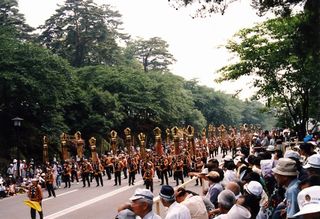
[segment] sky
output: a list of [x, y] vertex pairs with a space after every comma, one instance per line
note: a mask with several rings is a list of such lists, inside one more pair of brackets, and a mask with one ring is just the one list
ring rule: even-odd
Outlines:
[[[234, 82], [224, 82], [220, 84], [215, 83], [215, 79], [219, 77], [217, 70], [226, 65], [230, 64], [231, 54], [223, 47], [232, 36], [241, 29], [254, 26], [254, 24], [264, 21], [267, 18], [258, 17], [253, 9], [251, 8], [248, 0], [239, 0], [229, 6], [224, 15], [218, 14], [214, 14], [205, 18], [192, 18], [192, 13], [191, 8], [181, 8], [178, 10], [170, 6], [167, 0], [93, 0], [98, 4], [108, 4], [112, 6], [114, 10], [118, 10], [122, 16], [124, 32], [129, 33], [133, 38], [140, 37], [147, 39], [154, 37], [160, 37], [169, 43], [169, 51], [175, 58], [178, 61], [170, 67], [171, 72], [188, 80], [193, 79], [197, 79], [200, 85], [204, 85], [233, 95], [239, 89], [243, 90], [239, 95], [239, 99], [245, 99], [251, 97], [254, 91], [250, 82], [250, 78], [246, 77]], [[24, 14], [29, 25], [36, 27], [44, 23], [55, 11], [58, 8], [57, 3], [62, 4], [65, 0], [18, 0], [20, 12]]]

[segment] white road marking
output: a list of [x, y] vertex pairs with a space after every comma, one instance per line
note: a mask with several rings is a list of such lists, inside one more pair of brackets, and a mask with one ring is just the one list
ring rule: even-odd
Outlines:
[[[111, 192], [105, 194], [94, 198], [78, 204], [65, 209], [50, 215], [49, 215], [43, 218], [48, 219], [54, 219], [60, 217], [69, 213], [75, 211], [79, 209], [97, 202], [115, 195], [132, 188], [132, 186], [129, 186], [127, 185]], [[135, 185], [141, 185], [143, 182], [143, 180], [141, 180], [137, 182], [136, 181]]]
[[[74, 189], [76, 190], [72, 190], [58, 195], [55, 196], [58, 197], [72, 193], [78, 191], [78, 189]], [[45, 202], [45, 201], [53, 199], [55, 197], [49, 197], [51, 198], [47, 198], [42, 201]]]

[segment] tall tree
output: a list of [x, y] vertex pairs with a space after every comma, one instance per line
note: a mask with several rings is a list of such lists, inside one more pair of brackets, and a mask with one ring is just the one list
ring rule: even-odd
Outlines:
[[31, 37], [30, 33], [33, 31], [33, 28], [26, 24], [25, 19], [23, 14], [19, 13], [17, 0], [0, 0], [0, 28], [12, 31], [16, 33], [16, 37], [20, 38], [21, 39], [30, 39]]
[[70, 100], [70, 91], [73, 86], [72, 82], [73, 80], [72, 71], [67, 61], [53, 54], [47, 50], [34, 44], [22, 42], [9, 35], [0, 32], [0, 121], [1, 119], [0, 128], [2, 131], [0, 135], [1, 155], [10, 160], [10, 150], [15, 142], [13, 138], [12, 122], [11, 119], [18, 116], [24, 119], [21, 133], [22, 145], [21, 152], [30, 156], [35, 156], [39, 158], [42, 150], [41, 143], [42, 135], [46, 134], [57, 137], [64, 130], [68, 129], [64, 122], [64, 108]]
[[129, 57], [136, 58], [142, 63], [144, 71], [147, 72], [151, 70], [156, 70], [161, 71], [168, 70], [168, 66], [172, 64], [176, 61], [171, 53], [169, 53], [168, 48], [169, 46], [167, 42], [158, 37], [153, 37], [148, 40], [138, 39], [132, 42], [128, 43], [125, 54]]
[[98, 6], [91, 0], [66, 0], [65, 4], [56, 10], [56, 13], [46, 20], [45, 24], [39, 27], [42, 31], [39, 38], [41, 43], [45, 45], [55, 53], [67, 59], [72, 65], [76, 67], [88, 65], [95, 65], [99, 64], [112, 65], [118, 62], [120, 55], [120, 50], [115, 39], [126, 37], [121, 32], [120, 26], [122, 23], [120, 19], [121, 15], [116, 11], [114, 11], [107, 5]]
[[306, 18], [305, 14], [283, 19], [274, 19], [266, 22], [253, 28], [241, 30], [236, 36], [234, 40], [230, 41], [227, 46], [230, 51], [237, 55], [240, 59], [234, 63], [219, 70], [223, 73], [222, 80], [226, 80], [237, 79], [244, 75], [257, 75], [254, 84], [259, 90], [257, 94], [257, 98], [267, 98], [270, 105], [276, 107], [289, 114], [295, 127], [302, 137], [305, 133], [305, 128], [309, 117], [310, 97], [320, 88], [319, 84], [320, 80], [319, 63], [314, 63], [314, 56], [305, 54], [310, 54], [308, 49], [302, 49], [300, 43], [304, 38], [301, 33], [296, 31]]

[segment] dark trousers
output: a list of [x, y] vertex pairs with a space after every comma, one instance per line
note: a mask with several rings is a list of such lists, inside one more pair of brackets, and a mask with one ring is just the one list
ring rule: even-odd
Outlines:
[[68, 185], [69, 189], [71, 186], [70, 179], [70, 175], [68, 174], [66, 175], [64, 175], [65, 189]]
[[[36, 210], [32, 208], [31, 208], [30, 212], [31, 216], [31, 219], [36, 219]], [[40, 219], [43, 219], [43, 211], [39, 211], [41, 212], [38, 212], [40, 217]], [[40, 201], [40, 205], [42, 208], [42, 204]]]
[[78, 183], [79, 182], [78, 175], [76, 170], [72, 170], [71, 173], [71, 181], [74, 182], [74, 177]]
[[166, 185], [168, 185], [168, 172], [165, 168], [165, 170], [162, 170], [161, 173], [161, 185], [164, 184], [164, 178], [166, 182]]
[[127, 179], [127, 168], [125, 166], [123, 169], [124, 179]]
[[145, 181], [146, 189], [150, 189], [151, 192], [153, 192], [153, 180], [151, 179], [146, 179]]
[[89, 174], [88, 172], [86, 172], [82, 173], [82, 175], [83, 187], [87, 186], [86, 185], [86, 180], [88, 184], [88, 187], [90, 187]]
[[181, 180], [182, 184], [184, 183], [183, 174], [183, 172], [181, 171], [175, 171], [174, 173], [177, 187], [179, 184], [179, 178]]
[[134, 170], [133, 172], [129, 172], [129, 185], [132, 185], [130, 184], [134, 185], [135, 178], [135, 174], [136, 174]]
[[50, 198], [52, 194], [55, 198], [56, 197], [55, 192], [53, 186], [53, 184], [48, 182], [46, 182], [46, 186], [48, 193], [48, 194]]
[[121, 185], [121, 171], [115, 171], [114, 175], [115, 177], [115, 185], [119, 185], [117, 184]]
[[218, 154], [218, 148], [214, 149], [214, 156], [217, 156]]
[[106, 166], [105, 169], [108, 179], [109, 180], [111, 180], [111, 167], [110, 166]]
[[96, 173], [95, 175], [95, 179], [98, 187], [100, 185], [99, 182], [100, 180], [101, 186], [103, 186], [103, 182], [102, 175], [101, 173]]
[[200, 185], [202, 186], [202, 179], [200, 178], [201, 179], [197, 178], [196, 181], [196, 185], [198, 185], [199, 183], [199, 179], [200, 181]]

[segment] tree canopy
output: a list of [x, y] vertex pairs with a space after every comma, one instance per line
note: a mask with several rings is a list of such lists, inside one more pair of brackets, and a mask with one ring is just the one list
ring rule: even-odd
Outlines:
[[40, 43], [44, 45], [55, 53], [69, 61], [72, 66], [78, 67], [88, 65], [96, 65], [98, 64], [113, 65], [119, 62], [119, 57], [120, 49], [115, 39], [126, 37], [120, 32], [121, 16], [117, 11], [113, 11], [108, 5], [98, 6], [91, 0], [66, 0], [65, 4], [60, 6], [56, 11], [56, 13], [46, 20], [45, 24], [40, 26], [41, 34], [39, 37]]
[[[124, 137], [122, 131], [125, 127], [130, 127], [134, 135], [143, 132], [153, 137], [152, 129], [157, 126], [164, 130], [176, 125], [182, 127], [189, 124], [200, 130], [210, 123], [232, 125], [246, 122], [270, 125], [267, 114], [262, 113], [263, 104], [244, 102], [208, 87], [200, 86], [196, 80], [188, 81], [171, 73], [167, 67], [175, 60], [169, 52], [167, 42], [157, 37], [146, 40], [140, 40], [121, 47], [118, 43], [119, 38], [124, 39], [127, 35], [117, 30], [121, 22], [120, 15], [106, 6], [98, 6], [88, 0], [79, 1], [67, 0], [41, 28], [42, 31], [39, 38], [31, 34], [29, 39], [20, 37], [30, 32], [20, 27], [25, 26], [23, 15], [19, 15], [17, 25], [10, 25], [10, 19], [5, 19], [0, 29], [0, 125], [1, 130], [0, 137], [0, 166], [16, 156], [17, 142], [11, 119], [18, 116], [24, 119], [20, 134], [22, 146], [19, 151], [22, 158], [34, 158], [39, 161], [42, 156], [42, 142], [43, 134], [49, 137], [49, 154], [58, 156], [60, 147], [59, 136], [63, 133], [73, 134], [78, 130], [86, 140], [93, 136], [97, 139], [97, 148], [104, 153], [108, 133], [113, 129], [118, 131], [120, 137]], [[3, 3], [9, 4], [8, 0], [0, 0], [1, 12], [1, 18], [16, 13], [16, 2], [6, 9]], [[149, 48], [146, 67], [139, 63], [140, 57], [148, 54], [136, 48]]]

